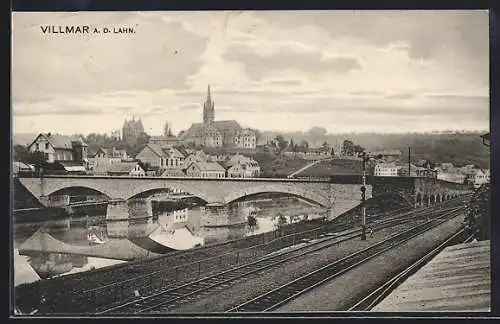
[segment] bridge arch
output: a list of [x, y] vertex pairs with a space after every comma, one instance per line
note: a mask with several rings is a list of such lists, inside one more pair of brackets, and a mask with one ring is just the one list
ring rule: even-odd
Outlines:
[[235, 191], [224, 198], [223, 203], [227, 204], [238, 199], [248, 196], [256, 194], [265, 193], [282, 193], [300, 197], [310, 201], [316, 202], [323, 207], [329, 208], [332, 207], [332, 203], [328, 198], [323, 196], [303, 189], [290, 186], [276, 184], [264, 185], [260, 185], [242, 189]]
[[435, 195], [430, 195], [430, 205], [433, 205], [436, 201]]
[[416, 195], [416, 205], [417, 207], [421, 207], [422, 205], [422, 196], [420, 192]]
[[73, 183], [73, 184], [65, 186], [63, 186], [52, 188], [46, 192], [45, 191], [45, 196], [51, 196], [55, 195], [60, 192], [62, 192], [68, 190], [81, 188], [98, 192], [110, 199], [113, 197], [113, 193], [105, 188], [102, 188], [99, 186], [92, 185], [87, 183], [83, 184]]
[[426, 194], [425, 193], [423, 197], [423, 201], [422, 205], [425, 206], [429, 206], [429, 196]]
[[149, 191], [163, 190], [168, 189], [180, 190], [195, 196], [206, 202], [211, 202], [213, 199], [210, 198], [209, 194], [193, 186], [194, 185], [185, 184], [179, 181], [169, 181], [168, 184], [163, 185], [156, 182], [149, 182], [145, 184], [135, 187], [130, 191], [124, 199], [128, 200], [133, 198], [141, 194], [145, 193]]

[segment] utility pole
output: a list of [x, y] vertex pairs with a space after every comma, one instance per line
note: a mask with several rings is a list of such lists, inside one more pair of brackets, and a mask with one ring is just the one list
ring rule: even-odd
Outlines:
[[409, 145], [408, 150], [408, 176], [411, 177], [411, 157], [410, 159], [411, 155], [411, 148]]
[[363, 161], [362, 164], [362, 179], [361, 196], [362, 208], [361, 206], [362, 218], [362, 229], [361, 240], [366, 240], [366, 208], [364, 205], [365, 201], [366, 183], [366, 166], [365, 168], [366, 160], [366, 154], [364, 151], [362, 154]]

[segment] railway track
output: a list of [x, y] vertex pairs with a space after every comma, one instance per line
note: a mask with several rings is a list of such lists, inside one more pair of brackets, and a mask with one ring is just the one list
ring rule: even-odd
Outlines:
[[[194, 298], [199, 295], [214, 289], [228, 287], [232, 282], [269, 268], [278, 266], [284, 263], [305, 255], [318, 251], [357, 237], [361, 235], [361, 229], [354, 229], [334, 237], [330, 237], [281, 253], [268, 256], [250, 263], [226, 270], [174, 288], [166, 289], [142, 298], [133, 300], [101, 311], [97, 314], [124, 313], [131, 314], [144, 313], [150, 311], [167, 311], [180, 302]], [[412, 219], [397, 217], [377, 224], [374, 230], [378, 230], [406, 223]], [[462, 207], [454, 207], [453, 212], [462, 209]]]
[[468, 242], [473, 239], [473, 235], [467, 234], [463, 228], [451, 236], [445, 241], [428, 253], [404, 270], [393, 277], [378, 288], [366, 296], [347, 310], [350, 311], [369, 311], [385, 298], [403, 282], [416, 272], [429, 261], [438, 254], [445, 248], [452, 245]]
[[[145, 289], [155, 291], [159, 288], [166, 288], [153, 285], [151, 282], [156, 281], [165, 281], [165, 284], [171, 286], [180, 280], [165, 280], [161, 279], [165, 274], [174, 272], [190, 266], [196, 263], [207, 263], [211, 260], [217, 261], [217, 259], [229, 257], [237, 253], [244, 253], [249, 250], [261, 247], [265, 249], [267, 244], [268, 246], [273, 241], [239, 250], [228, 252], [189, 263], [185, 263], [174, 267], [158, 267], [160, 270], [149, 271], [152, 269], [146, 259], [144, 267], [144, 273], [130, 278], [108, 282], [103, 278], [103, 284], [83, 290], [79, 289], [72, 289], [69, 287], [64, 287], [69, 290], [52, 303], [59, 305], [56, 307], [62, 309], [67, 309], [74, 295], [77, 294], [79, 298], [85, 297], [86, 300], [93, 301], [101, 298], [99, 297], [114, 295], [115, 299], [119, 299], [128, 290], [131, 297], [134, 290], [143, 290]], [[345, 231], [354, 227], [351, 222], [346, 224], [328, 224], [302, 232], [289, 234], [287, 236], [278, 238], [278, 240], [284, 240], [289, 239], [291, 246], [296, 236], [297, 240], [305, 237], [316, 238], [330, 231]], [[411, 210], [405, 209], [403, 214], [396, 216], [401, 218], [408, 217], [417, 214], [425, 213], [441, 206], [447, 206], [455, 202], [447, 203], [416, 210], [412, 209]], [[400, 213], [403, 209], [387, 213], [383, 213], [372, 216], [369, 220], [373, 223], [379, 222], [385, 218]], [[78, 280], [84, 285], [85, 276]], [[261, 256], [255, 256], [252, 260], [256, 258]], [[203, 271], [208, 271], [204, 267]], [[388, 219], [396, 219], [394, 217]]]
[[[79, 278], [75, 278], [77, 283], [69, 278], [59, 283], [54, 287], [59, 296], [55, 298], [46, 295], [48, 301], [44, 307], [36, 306], [42, 313], [45, 307], [48, 314], [61, 311], [68, 312], [93, 312], [102, 309], [104, 305], [119, 305], [131, 300], [134, 295], [134, 290], [140, 290], [142, 294], [152, 294], [174, 288], [183, 286], [186, 281], [173, 280], [165, 276], [170, 272], [184, 269], [198, 263], [197, 269], [200, 269], [200, 263], [237, 253], [254, 248], [259, 246], [254, 247], [237, 250], [188, 263], [183, 263], [173, 268], [167, 265], [161, 266], [154, 266], [159, 260], [144, 261], [145, 264], [132, 265], [133, 271], [142, 274], [126, 279], [126, 274], [130, 271], [129, 267], [116, 267], [117, 274], [114, 267], [103, 273], [88, 274], [95, 277], [101, 275], [102, 279], [95, 278], [97, 283], [102, 282], [96, 286], [93, 279], [88, 282], [88, 276], [83, 273]], [[402, 209], [395, 211], [378, 214], [368, 218], [369, 226], [383, 226], [384, 222], [391, 222], [395, 223], [398, 218], [402, 221], [406, 218], [417, 218], [427, 213], [433, 213], [457, 205], [458, 200], [451, 200], [427, 207], [418, 209]], [[284, 240], [288, 237], [292, 246], [292, 235], [294, 241], [303, 238], [315, 239], [327, 236], [333, 231], [344, 231], [354, 228], [354, 223], [338, 224], [328, 223], [319, 227], [303, 232], [295, 233], [279, 238]], [[192, 253], [188, 252], [174, 253], [187, 260]], [[81, 287], [95, 286], [83, 291]], [[259, 255], [252, 259], [252, 261], [263, 256]], [[210, 273], [210, 269], [202, 269]], [[361, 232], [359, 228], [353, 231]], [[264, 246], [272, 242], [261, 244]], [[223, 270], [216, 267], [217, 271]], [[152, 270], [156, 268], [161, 270]]]
[[454, 211], [447, 212], [443, 215], [407, 230], [401, 233], [396, 234], [381, 242], [377, 243], [358, 252], [354, 253], [290, 282], [275, 289], [228, 310], [227, 312], [264, 312], [273, 310], [302, 294], [332, 279], [396, 246], [401, 244], [442, 223], [458, 215], [462, 211], [461, 208]]

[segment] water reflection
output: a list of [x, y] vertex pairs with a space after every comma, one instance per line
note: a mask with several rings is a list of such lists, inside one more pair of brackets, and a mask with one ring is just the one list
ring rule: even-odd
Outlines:
[[[125, 261], [155, 256], [175, 250], [180, 250], [242, 238], [246, 236], [274, 230], [280, 216], [285, 218], [288, 223], [295, 222], [305, 218], [311, 219], [324, 216], [325, 210], [295, 197], [272, 196], [274, 197], [257, 196], [252, 199], [234, 202], [225, 207], [228, 226], [209, 225], [206, 207], [200, 205], [187, 208], [178, 203], [174, 209], [153, 210], [153, 217], [142, 221], [123, 225], [127, 228], [127, 233], [135, 234], [123, 237], [113, 237], [109, 235], [110, 224], [106, 220], [105, 210], [100, 215], [90, 216], [74, 215], [67, 219], [34, 223], [15, 223], [15, 246], [23, 256], [15, 259], [15, 274], [22, 273], [27, 264], [34, 269], [40, 278], [44, 278], [76, 272], [85, 271]], [[253, 216], [257, 221], [255, 226], [248, 226], [248, 216]], [[32, 279], [26, 278], [26, 282]]]

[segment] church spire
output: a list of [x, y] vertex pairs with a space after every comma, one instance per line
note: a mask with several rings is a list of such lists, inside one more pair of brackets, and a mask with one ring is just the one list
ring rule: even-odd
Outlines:
[[214, 102], [211, 98], [211, 93], [210, 84], [208, 85], [206, 102], [204, 103], [203, 116], [203, 123], [206, 124], [212, 123], [214, 120], [215, 115], [214, 108]]

